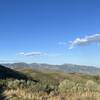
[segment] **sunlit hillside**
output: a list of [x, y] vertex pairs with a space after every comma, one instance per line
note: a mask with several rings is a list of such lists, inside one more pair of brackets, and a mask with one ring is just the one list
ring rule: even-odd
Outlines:
[[[30, 68], [18, 68], [14, 70], [12, 70], [2, 66], [0, 66], [0, 73], [1, 75], [3, 69], [6, 72], [3, 72], [2, 76], [6, 76], [1, 78], [0, 79], [0, 88], [1, 86], [0, 97], [1, 98], [0, 100], [56, 100], [54, 99], [59, 100], [99, 100], [100, 96], [100, 76], [96, 75], [95, 76], [91, 75], [87, 75], [79, 73], [68, 73], [62, 72], [62, 73], [58, 71], [50, 71], [48, 72], [44, 70], [44, 72], [39, 70], [34, 70]], [[5, 75], [9, 73], [10, 73], [9, 75], [13, 77], [9, 77]], [[24, 74], [24, 78], [22, 77]], [[17, 72], [16, 73], [16, 74], [13, 73]], [[14, 76], [18, 75], [17, 76], [17, 77]], [[18, 78], [19, 77], [21, 78]]]

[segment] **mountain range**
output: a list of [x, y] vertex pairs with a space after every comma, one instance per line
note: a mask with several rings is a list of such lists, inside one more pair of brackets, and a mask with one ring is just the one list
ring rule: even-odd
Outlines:
[[29, 64], [27, 63], [22, 62], [18, 63], [14, 63], [10, 64], [12, 63], [5, 64], [1, 64], [9, 68], [15, 69], [16, 68], [32, 68], [32, 69], [44, 71], [44, 70], [51, 71], [59, 71], [71, 73], [79, 73], [90, 74], [94, 74], [98, 75], [96, 74], [100, 75], [100, 68], [98, 68], [94, 66], [90, 66], [80, 65], [70, 64], [56, 65], [47, 64], [33, 63]]

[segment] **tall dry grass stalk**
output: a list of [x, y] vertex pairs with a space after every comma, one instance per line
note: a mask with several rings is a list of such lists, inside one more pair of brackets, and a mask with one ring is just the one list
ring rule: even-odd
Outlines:
[[96, 92], [86, 91], [88, 92], [79, 93], [81, 92], [77, 93], [69, 93], [65, 94], [67, 93], [63, 94], [65, 93], [61, 94], [55, 95], [54, 96], [46, 94], [47, 93], [36, 93], [28, 92], [30, 91], [23, 89], [25, 90], [23, 90], [19, 88], [15, 90], [11, 89], [12, 90], [6, 90], [4, 93], [4, 94], [7, 98], [7, 100], [100, 100], [100, 93]]

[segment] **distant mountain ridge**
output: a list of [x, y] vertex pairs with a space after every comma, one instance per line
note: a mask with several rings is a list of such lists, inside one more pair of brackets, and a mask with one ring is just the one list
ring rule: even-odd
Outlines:
[[21, 68], [26, 67], [27, 69], [27, 67], [40, 70], [49, 70], [58, 71], [62, 71], [70, 73], [74, 73], [72, 72], [78, 73], [93, 74], [99, 74], [100, 76], [100, 68], [99, 68], [92, 66], [79, 65], [71, 64], [56, 65], [45, 64], [33, 63], [29, 64], [21, 62], [22, 63], [17, 63], [7, 64], [3, 64], [3, 65], [13, 69], [14, 68]]

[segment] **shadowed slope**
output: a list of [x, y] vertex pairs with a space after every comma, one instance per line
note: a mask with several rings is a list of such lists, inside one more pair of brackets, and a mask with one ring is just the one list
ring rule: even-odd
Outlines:
[[8, 78], [19, 79], [27, 80], [31, 80], [35, 82], [39, 82], [36, 80], [34, 80], [30, 77], [29, 77], [26, 75], [22, 73], [9, 68], [5, 67], [1, 65], [0, 66], [0, 79], [4, 79]]

